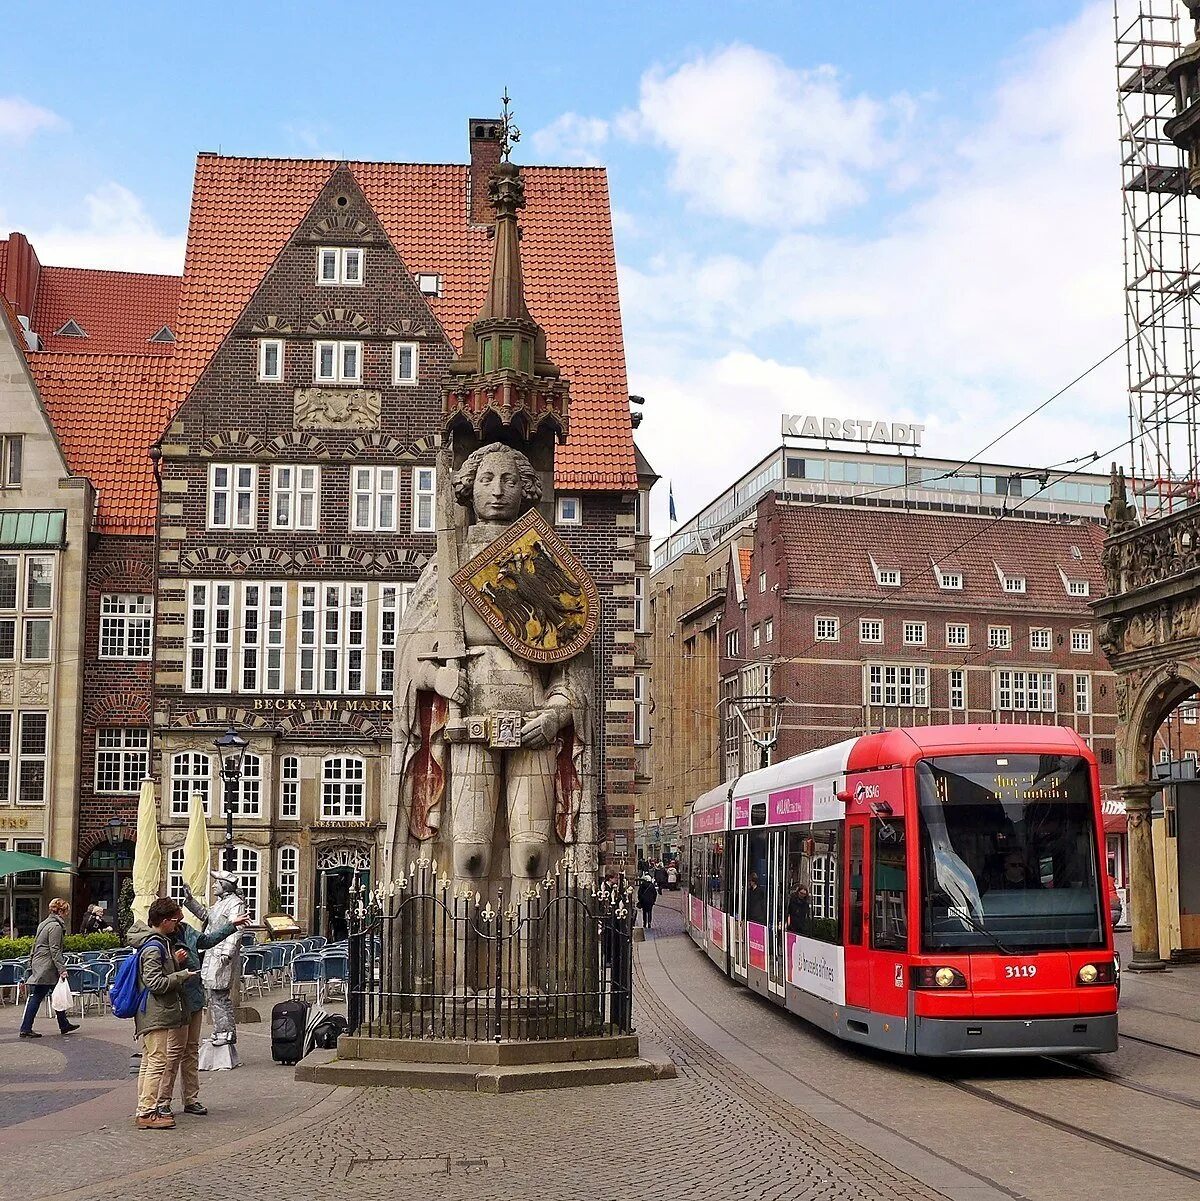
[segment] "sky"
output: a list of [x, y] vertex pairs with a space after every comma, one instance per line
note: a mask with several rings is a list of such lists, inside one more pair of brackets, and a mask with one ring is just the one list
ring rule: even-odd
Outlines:
[[[403, 3], [146, 5], [59, 0], [8, 23], [0, 89], [0, 233], [21, 229], [48, 264], [180, 272], [195, 152], [465, 162], [467, 117], [494, 113], [507, 86], [523, 136], [516, 162], [606, 165], [609, 171], [631, 392], [647, 398], [638, 443], [663, 480], [652, 501], [654, 532], [665, 533], [668, 482], [682, 520], [778, 444], [782, 412], [921, 422], [927, 454], [968, 457], [1123, 341], [1121, 222], [1111, 0], [869, 0], [703, 0], [421, 5]], [[988, 452], [989, 459], [1043, 467], [1098, 450], [1105, 465], [1129, 430], [1121, 353]]]

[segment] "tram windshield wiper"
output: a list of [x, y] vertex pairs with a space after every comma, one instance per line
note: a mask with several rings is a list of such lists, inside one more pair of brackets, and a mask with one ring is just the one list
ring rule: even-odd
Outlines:
[[990, 941], [998, 950], [1007, 955], [1015, 955], [1019, 953], [1008, 947], [991, 931], [982, 923], [978, 921], [968, 913], [960, 909], [954, 909], [954, 915], [960, 918], [972, 928]]

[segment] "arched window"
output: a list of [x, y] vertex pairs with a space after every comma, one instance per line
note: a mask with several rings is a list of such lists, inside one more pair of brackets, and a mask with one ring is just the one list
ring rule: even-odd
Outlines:
[[173, 755], [171, 761], [171, 816], [187, 817], [190, 812], [190, 803], [193, 793], [199, 793], [203, 798], [206, 815], [211, 816], [212, 756], [202, 752], [184, 752]]
[[178, 902], [182, 903], [183, 897], [183, 875], [185, 852], [183, 847], [171, 848], [168, 857], [167, 884], [167, 894]]
[[355, 756], [329, 757], [323, 762], [322, 820], [362, 820], [365, 816], [365, 764], [363, 759]]
[[261, 778], [262, 774], [261, 757], [248, 751], [243, 757], [240, 785], [240, 799], [238, 815], [244, 817], [258, 817], [262, 816], [261, 799]]
[[[260, 915], [261, 870], [260, 863], [260, 853], [257, 849], [241, 846], [235, 846], [233, 871], [252, 922], [258, 923]], [[223, 867], [224, 861], [223, 852], [219, 858]]]
[[296, 756], [284, 756], [280, 763], [280, 791], [279, 816], [281, 820], [298, 820], [300, 815], [300, 759]]
[[280, 898], [280, 905], [283, 912], [296, 919], [297, 913], [299, 862], [299, 848], [285, 844], [278, 849], [276, 883]]

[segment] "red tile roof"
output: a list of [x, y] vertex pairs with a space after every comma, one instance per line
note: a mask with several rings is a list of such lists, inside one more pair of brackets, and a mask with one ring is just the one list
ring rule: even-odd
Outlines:
[[[62, 267], [41, 267], [32, 322], [46, 350], [88, 354], [172, 355], [173, 344], [148, 341], [166, 325], [175, 332], [181, 280], [177, 276]], [[88, 334], [86, 338], [56, 336], [55, 332], [69, 320], [73, 320]]]
[[748, 582], [751, 574], [752, 552], [752, 548], [738, 548], [739, 567], [741, 578], [744, 583]]
[[156, 494], [148, 450], [164, 430], [173, 409], [169, 376], [174, 359], [160, 354], [118, 355], [43, 352], [29, 355], [30, 365], [43, 401], [58, 434], [71, 472], [89, 477], [98, 492], [97, 530], [114, 534], [150, 534], [154, 530]]
[[[778, 536], [785, 550], [788, 589], [797, 593], [819, 594], [826, 599], [896, 598], [907, 604], [951, 600], [965, 604], [1023, 606], [1035, 609], [1090, 614], [1087, 598], [1069, 597], [1059, 569], [1061, 563], [1069, 578], [1089, 581], [1092, 599], [1106, 594], [1101, 558], [1106, 530], [1096, 523], [1063, 524], [1010, 517], [997, 519], [928, 512], [880, 510], [851, 506], [779, 504], [771, 497], [760, 506], [759, 519], [767, 522], [768, 538]], [[873, 552], [881, 565], [901, 571], [900, 589], [878, 586], [868, 557]], [[941, 590], [930, 560], [964, 574], [962, 591]], [[1025, 577], [1026, 593], [1004, 593], [995, 563]], [[1073, 556], [1072, 547], [1079, 548], [1080, 558]]]
[[[556, 485], [580, 490], [635, 489], [636, 477], [606, 173], [600, 168], [523, 167], [528, 205], [522, 216], [522, 252], [528, 307], [547, 332], [549, 354], [573, 385], [570, 440], [557, 454]], [[181, 399], [193, 385], [267, 269], [338, 164], [331, 161], [227, 158], [202, 154], [197, 162], [182, 292], [179, 305], [177, 396]], [[483, 302], [490, 259], [487, 227], [467, 224], [469, 167], [462, 165], [355, 162], [349, 166], [409, 270], [442, 275], [443, 294], [428, 301], [457, 349], [463, 332]]]

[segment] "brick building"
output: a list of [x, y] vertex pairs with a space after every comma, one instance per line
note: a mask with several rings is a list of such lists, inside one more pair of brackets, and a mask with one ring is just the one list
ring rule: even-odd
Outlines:
[[[78, 819], [79, 900], [114, 897], [131, 860], [136, 787], [124, 787], [147, 771], [159, 782], [167, 883], [176, 887], [188, 800], [205, 795], [215, 847], [224, 828], [214, 739], [232, 723], [250, 742], [235, 818], [237, 867], [257, 915], [274, 899], [311, 929], [335, 930], [352, 873], [377, 871], [391, 728], [391, 640], [410, 588], [433, 550], [433, 454], [443, 377], [488, 286], [490, 215], [485, 184], [500, 155], [498, 122], [472, 120], [467, 166], [198, 157], [183, 279], [46, 268], [23, 304], [32, 373], [74, 474], [97, 485], [87, 589]], [[572, 390], [571, 435], [559, 451], [545, 511], [594, 576], [602, 597], [594, 750], [605, 855], [620, 864], [629, 853], [635, 791], [646, 782], [633, 745], [638, 698], [647, 692], [634, 626], [648, 558], [644, 494], [654, 478], [633, 450], [605, 173], [595, 168], [529, 168], [522, 244], [527, 299]], [[0, 249], [29, 244], [15, 234]]]

